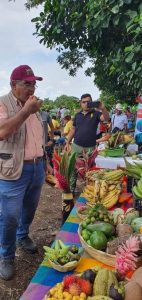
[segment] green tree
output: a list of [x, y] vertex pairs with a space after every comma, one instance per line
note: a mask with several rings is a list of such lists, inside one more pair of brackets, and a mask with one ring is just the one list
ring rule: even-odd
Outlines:
[[80, 0], [46, 0], [42, 1], [38, 0], [27, 0], [25, 4], [28, 9], [39, 4], [43, 4], [43, 10], [38, 17], [35, 18], [31, 21], [35, 22], [36, 30], [35, 34], [40, 38], [40, 43], [42, 43], [47, 47], [51, 48], [55, 47], [59, 53], [58, 61], [62, 67], [68, 70], [71, 75], [75, 75], [78, 68], [83, 65], [88, 57], [92, 65], [90, 69], [85, 70], [87, 75], [95, 74], [94, 80], [100, 90], [108, 92], [120, 98], [132, 98], [141, 93], [142, 81], [142, 5], [141, 0]]
[[42, 105], [42, 110], [51, 110], [55, 108], [55, 104], [53, 100], [48, 99], [50, 98], [45, 98]]
[[60, 107], [64, 106], [71, 111], [72, 111], [77, 108], [79, 107], [79, 99], [73, 96], [62, 95], [58, 97], [57, 97], [54, 103], [56, 107], [60, 108]]

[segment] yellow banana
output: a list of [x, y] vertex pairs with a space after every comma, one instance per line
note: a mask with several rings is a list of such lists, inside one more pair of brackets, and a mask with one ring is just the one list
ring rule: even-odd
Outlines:
[[96, 180], [95, 182], [94, 189], [94, 197], [98, 197], [99, 198], [100, 187], [101, 183], [100, 180]]
[[112, 191], [112, 190], [116, 189], [116, 185], [112, 184], [110, 186], [109, 184], [108, 191]]
[[100, 190], [100, 199], [101, 199], [106, 196], [106, 195], [108, 191], [108, 185], [106, 181], [104, 180], [101, 181]]
[[113, 170], [115, 171], [107, 172], [105, 173], [103, 177], [104, 180], [109, 180], [107, 181], [112, 180], [117, 180], [121, 179], [121, 178], [124, 174], [125, 173], [121, 170]]
[[86, 185], [86, 188], [85, 189], [91, 192], [94, 192], [94, 187], [90, 185]]
[[118, 194], [116, 195], [111, 199], [109, 199], [111, 200], [106, 203], [103, 203], [103, 204], [107, 209], [111, 208], [118, 202], [119, 196]]
[[108, 194], [102, 201], [102, 203], [105, 207], [109, 209], [110, 208], [114, 206], [117, 202], [120, 194], [120, 190], [116, 189], [112, 191], [108, 193]]

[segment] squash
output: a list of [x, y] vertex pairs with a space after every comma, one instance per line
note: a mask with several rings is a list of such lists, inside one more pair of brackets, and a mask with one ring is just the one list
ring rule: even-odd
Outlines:
[[140, 218], [135, 218], [132, 222], [131, 224], [132, 228], [134, 231], [134, 232], [138, 232], [139, 234], [139, 230], [142, 225], [142, 217], [138, 217]]
[[142, 289], [140, 285], [136, 282], [131, 281], [125, 285], [125, 296], [124, 300], [142, 300]]

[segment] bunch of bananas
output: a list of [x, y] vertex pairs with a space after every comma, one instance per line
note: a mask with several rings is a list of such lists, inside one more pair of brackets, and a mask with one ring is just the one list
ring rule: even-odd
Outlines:
[[114, 171], [104, 173], [103, 179], [109, 181], [117, 181], [121, 180], [121, 179], [124, 175], [124, 171], [122, 170], [117, 169], [119, 170], [112, 170]]
[[138, 184], [134, 185], [132, 191], [133, 189], [133, 192], [137, 198], [142, 199], [142, 178], [136, 183]]
[[112, 207], [117, 203], [119, 196], [121, 192], [121, 178], [124, 174], [122, 170], [114, 170], [116, 171], [108, 172], [104, 173], [103, 179], [97, 179], [95, 180], [93, 185], [86, 185], [86, 186], [82, 194], [82, 196], [84, 196], [92, 205], [98, 202], [102, 203], [108, 209]]

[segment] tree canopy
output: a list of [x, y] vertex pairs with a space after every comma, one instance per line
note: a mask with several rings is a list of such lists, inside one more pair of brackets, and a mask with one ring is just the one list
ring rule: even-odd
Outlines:
[[51, 100], [48, 98], [44, 99], [43, 106], [42, 104], [42, 109], [51, 110], [56, 108], [60, 108], [64, 106], [65, 107], [72, 112], [73, 112], [75, 108], [76, 109], [80, 107], [79, 100], [78, 98], [73, 96], [62, 95], [58, 97], [54, 100], [56, 101]]
[[41, 43], [50, 48], [56, 48], [59, 53], [58, 60], [62, 68], [67, 69], [71, 75], [75, 75], [78, 68], [82, 66], [88, 58], [91, 63], [91, 67], [86, 70], [86, 75], [94, 74], [94, 81], [100, 90], [111, 93], [116, 97], [123, 98], [132, 98], [141, 93], [142, 85], [142, 5], [141, 0], [80, 0], [27, 0], [25, 4], [28, 9], [43, 3], [43, 11], [37, 17], [32, 20], [35, 23], [36, 29], [35, 35], [39, 37]]

